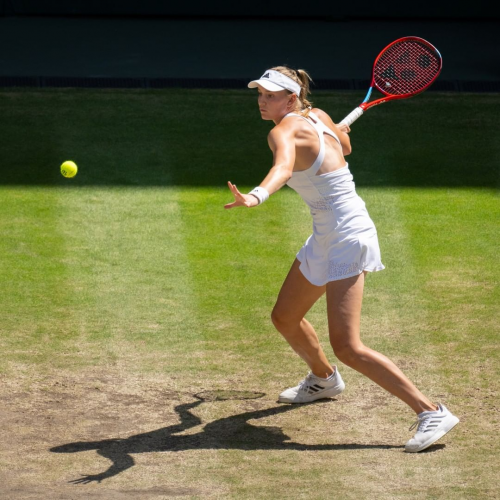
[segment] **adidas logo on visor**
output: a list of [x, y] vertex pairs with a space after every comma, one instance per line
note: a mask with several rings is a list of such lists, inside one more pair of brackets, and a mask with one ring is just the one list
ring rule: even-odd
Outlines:
[[[273, 91], [279, 91], [282, 89], [286, 89], [294, 93], [298, 96], [300, 96], [301, 90], [301, 85], [289, 77], [277, 71], [273, 70], [266, 70], [260, 78], [261, 83], [265, 80], [264, 85], [266, 89]], [[253, 80], [248, 85], [249, 88], [254, 88], [259, 85], [259, 80]]]

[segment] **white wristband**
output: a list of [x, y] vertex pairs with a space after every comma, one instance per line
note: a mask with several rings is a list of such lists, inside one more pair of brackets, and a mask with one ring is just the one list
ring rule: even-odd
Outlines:
[[269, 193], [265, 188], [261, 187], [255, 187], [253, 190], [248, 193], [249, 194], [254, 196], [258, 199], [259, 203], [258, 202], [259, 205], [265, 202], [269, 197]]

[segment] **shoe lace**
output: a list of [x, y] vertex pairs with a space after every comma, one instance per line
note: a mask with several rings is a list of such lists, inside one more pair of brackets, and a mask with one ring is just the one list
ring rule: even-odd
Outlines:
[[428, 414], [428, 415], [419, 416], [417, 420], [411, 425], [409, 429], [410, 431], [417, 427], [417, 432], [421, 432], [421, 431], [425, 430], [426, 427], [428, 423], [432, 416], [432, 415]]
[[302, 391], [307, 391], [308, 387], [312, 384], [311, 383], [312, 372], [310, 372], [303, 380], [299, 382], [299, 390]]

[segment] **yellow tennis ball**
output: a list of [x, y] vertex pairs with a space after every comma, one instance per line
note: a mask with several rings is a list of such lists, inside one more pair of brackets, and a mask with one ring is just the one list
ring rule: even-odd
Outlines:
[[72, 161], [65, 161], [61, 166], [61, 171], [62, 175], [68, 178], [72, 178], [73, 177], [77, 174], [78, 168], [76, 164]]

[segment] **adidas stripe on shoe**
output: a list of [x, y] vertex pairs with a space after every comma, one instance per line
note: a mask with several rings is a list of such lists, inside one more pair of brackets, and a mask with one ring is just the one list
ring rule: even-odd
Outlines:
[[278, 401], [282, 403], [308, 403], [320, 399], [333, 397], [341, 393], [344, 389], [345, 385], [336, 367], [333, 367], [335, 371], [331, 376], [326, 379], [321, 378], [316, 376], [310, 372], [297, 386], [286, 390], [279, 395]]
[[405, 446], [405, 451], [413, 453], [423, 451], [442, 437], [452, 429], [459, 423], [459, 419], [455, 416], [443, 405], [439, 404], [437, 411], [431, 411], [423, 412], [418, 415], [418, 420], [410, 427], [410, 431], [417, 426], [417, 431], [414, 437], [407, 442]]

